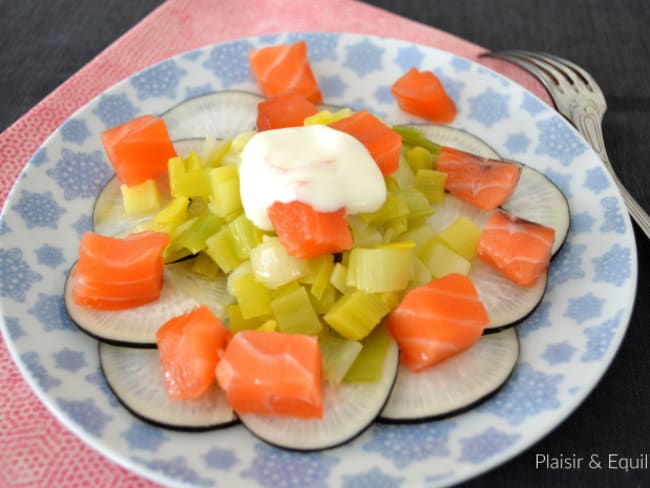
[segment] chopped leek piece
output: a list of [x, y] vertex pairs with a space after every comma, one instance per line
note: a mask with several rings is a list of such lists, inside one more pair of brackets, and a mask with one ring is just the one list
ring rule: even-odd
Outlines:
[[413, 146], [420, 146], [427, 150], [431, 153], [434, 163], [437, 161], [437, 158], [442, 148], [443, 147], [429, 140], [421, 131], [413, 127], [396, 125], [391, 128], [399, 133], [402, 138], [403, 143]]
[[327, 332], [319, 335], [319, 344], [321, 353], [323, 369], [323, 375], [325, 379], [329, 384], [334, 385], [340, 384], [362, 349], [362, 345], [360, 342], [342, 338], [332, 333]]
[[237, 245], [238, 255], [242, 260], [250, 258], [250, 251], [261, 243], [262, 243], [262, 231], [257, 227], [242, 213], [230, 222], [228, 224], [234, 240]]
[[213, 168], [207, 170], [208, 181], [212, 200], [210, 204], [210, 209], [217, 215], [229, 221], [241, 213], [243, 208], [241, 203], [239, 179], [237, 168], [235, 165], [230, 165]]
[[240, 309], [242, 318], [248, 319], [272, 314], [271, 303], [271, 293], [263, 284], [256, 281], [254, 275], [250, 274], [245, 274], [233, 280], [232, 285], [236, 299]]
[[309, 263], [307, 260], [300, 259], [290, 255], [277, 237], [271, 237], [265, 236], [263, 242], [253, 249], [250, 253], [250, 260], [253, 272], [257, 280], [272, 289], [296, 280], [308, 274], [310, 270]]
[[207, 213], [187, 221], [188, 225], [184, 225], [171, 239], [168, 248], [168, 253], [171, 255], [187, 250], [189, 255], [193, 255], [206, 248], [206, 240], [210, 237], [219, 229], [222, 224], [222, 220], [215, 215]]
[[220, 271], [219, 267], [216, 264], [208, 255], [201, 251], [198, 254], [193, 263], [192, 267], [192, 271], [200, 275], [211, 279], [215, 278], [219, 275]]
[[329, 280], [329, 281], [336, 289], [342, 293], [345, 293], [348, 289], [347, 279], [347, 275], [348, 271], [345, 265], [340, 262], [334, 264]]
[[418, 170], [423, 169], [433, 170], [434, 164], [434, 157], [430, 151], [421, 146], [416, 146], [406, 151], [406, 160], [414, 174], [417, 174]]
[[321, 300], [329, 284], [330, 277], [334, 266], [334, 260], [332, 255], [327, 255], [316, 258], [317, 263], [313, 272], [313, 280], [311, 284], [310, 292], [317, 300]]
[[156, 182], [152, 179], [148, 179], [141, 184], [130, 187], [124, 184], [120, 186], [123, 199], [124, 210], [127, 215], [140, 215], [154, 212], [160, 208], [161, 199], [159, 190]]
[[268, 316], [253, 317], [248, 319], [243, 318], [239, 304], [231, 304], [227, 307], [227, 311], [229, 324], [229, 329], [233, 334], [241, 330], [257, 329], [269, 320]]
[[352, 215], [347, 218], [352, 234], [355, 247], [371, 247], [383, 242], [382, 234], [377, 227], [368, 223], [358, 216], [356, 215]]
[[431, 246], [427, 257], [424, 262], [434, 278], [439, 278], [451, 273], [458, 273], [467, 275], [470, 269], [471, 265], [470, 261], [456, 253], [440, 242], [434, 239]]
[[362, 341], [362, 349], [354, 362], [343, 379], [343, 383], [366, 382], [371, 382], [375, 381], [380, 377], [382, 370], [386, 353], [391, 340], [389, 333], [385, 326], [382, 325], [375, 328], [371, 334]]
[[235, 240], [229, 226], [223, 225], [220, 230], [206, 240], [206, 252], [225, 273], [229, 273], [231, 271], [243, 262]]
[[476, 247], [480, 238], [481, 232], [481, 228], [468, 218], [462, 215], [437, 234], [436, 239], [447, 245], [448, 247], [468, 260], [470, 260], [476, 255]]
[[353, 113], [351, 109], [347, 108], [344, 108], [333, 113], [328, 110], [323, 110], [315, 114], [304, 119], [304, 125], [316, 125], [314, 124], [328, 125], [344, 118], [349, 117]]
[[297, 333], [311, 335], [318, 335], [321, 331], [322, 325], [316, 313], [313, 308], [308, 294], [304, 287], [298, 285], [286, 287], [283, 293], [276, 294], [270, 303], [270, 305], [279, 330], [288, 333]]
[[390, 312], [390, 309], [378, 295], [357, 290], [343, 295], [330, 309], [324, 316], [324, 320], [343, 337], [353, 340], [360, 340], [367, 336], [380, 322], [383, 317]]
[[415, 179], [415, 187], [427, 197], [428, 201], [432, 204], [439, 204], [444, 202], [445, 192], [445, 186], [447, 178], [447, 173], [441, 172], [436, 170], [420, 169], [417, 173]]
[[378, 248], [355, 248], [351, 250], [347, 281], [348, 285], [353, 284], [360, 290], [370, 293], [376, 293], [405, 290], [408, 285], [411, 272], [411, 260], [413, 252], [412, 246], [386, 246]]

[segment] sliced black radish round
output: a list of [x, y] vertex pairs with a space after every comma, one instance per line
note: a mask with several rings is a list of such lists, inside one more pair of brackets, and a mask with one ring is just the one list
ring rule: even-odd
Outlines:
[[485, 335], [469, 349], [438, 364], [424, 371], [415, 373], [400, 363], [396, 382], [388, 401], [379, 418], [383, 421], [394, 422], [416, 422], [449, 416], [469, 409], [496, 392], [506, 383], [514, 369], [519, 356], [519, 340], [515, 329], [508, 329], [498, 333]]
[[192, 138], [202, 138], [208, 136], [226, 139], [233, 138], [239, 134], [256, 129], [257, 109], [257, 104], [265, 98], [261, 96], [250, 92], [227, 90], [198, 96], [181, 102], [160, 115], [165, 121], [172, 140]]
[[254, 435], [273, 445], [293, 450], [307, 451], [327, 449], [347, 442], [359, 435], [371, 425], [383, 408], [391, 391], [398, 369], [399, 355], [397, 345], [391, 340], [385, 359], [380, 379], [371, 383], [349, 383], [336, 386], [324, 385], [323, 408], [323, 419], [304, 420], [288, 417], [246, 414], [239, 415], [241, 421]]
[[72, 279], [67, 277], [64, 295], [66, 309], [71, 319], [81, 330], [102, 341], [118, 345], [127, 345], [139, 347], [155, 347], [157, 330], [169, 319], [187, 312], [200, 305], [205, 304], [221, 319], [225, 319], [225, 307], [233, 300], [226, 290], [226, 279], [222, 278], [213, 280], [205, 278], [191, 271], [192, 262], [188, 260], [165, 266], [163, 286], [159, 300], [151, 303], [125, 310], [97, 310], [77, 305], [72, 298]]
[[454, 148], [463, 151], [481, 156], [485, 158], [501, 159], [500, 155], [488, 144], [478, 137], [463, 130], [449, 126], [436, 124], [414, 124], [410, 126], [421, 131], [425, 137], [437, 144]]
[[136, 416], [148, 422], [171, 429], [188, 430], [206, 430], [231, 425], [237, 421], [236, 415], [228, 403], [225, 393], [220, 389], [215, 381], [209, 390], [197, 399], [175, 400], [168, 396], [160, 363], [160, 357], [157, 349], [142, 349], [116, 346], [99, 342], [99, 356], [101, 368], [109, 386], [121, 403]]

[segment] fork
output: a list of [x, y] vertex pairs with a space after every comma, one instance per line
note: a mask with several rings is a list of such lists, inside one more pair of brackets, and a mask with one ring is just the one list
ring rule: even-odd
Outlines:
[[487, 52], [480, 55], [482, 56], [504, 59], [522, 68], [537, 78], [547, 90], [559, 112], [571, 122], [598, 154], [617, 186], [621, 194], [631, 216], [649, 239], [650, 237], [650, 216], [629, 193], [617, 176], [612, 166], [606, 151], [602, 131], [602, 120], [607, 108], [603, 92], [590, 74], [578, 65], [555, 55], [518, 50], [505, 50], [507, 51]]

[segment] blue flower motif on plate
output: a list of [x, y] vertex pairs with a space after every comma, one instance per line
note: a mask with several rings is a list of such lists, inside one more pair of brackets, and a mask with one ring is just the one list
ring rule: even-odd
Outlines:
[[83, 351], [75, 351], [65, 347], [63, 349], [53, 355], [56, 367], [60, 369], [66, 370], [74, 373], [75, 372], [87, 366]]
[[319, 79], [319, 86], [322, 94], [325, 99], [332, 97], [342, 97], [348, 87], [346, 83], [343, 82], [339, 76], [333, 75], [335, 76], [324, 76]]
[[120, 406], [121, 404], [109, 386], [103, 374], [100, 369], [85, 376], [85, 380], [90, 383], [98, 386], [104, 394], [108, 400], [109, 404], [114, 408]]
[[385, 50], [372, 42], [366, 38], [354, 44], [346, 46], [346, 56], [342, 65], [354, 71], [360, 78], [373, 72], [381, 71], [383, 67], [382, 57]]
[[198, 473], [190, 468], [185, 457], [180, 456], [167, 460], [162, 459], [148, 460], [133, 456], [132, 459], [137, 462], [148, 467], [152, 470], [164, 475], [170, 478], [184, 483], [190, 486], [213, 486], [213, 484], [209, 479], [200, 477]]
[[597, 282], [602, 281], [613, 284], [620, 287], [631, 275], [631, 262], [632, 260], [630, 248], [624, 248], [616, 243], [610, 250], [601, 256], [592, 260], [596, 269], [596, 275], [594, 279]]
[[568, 302], [568, 307], [564, 314], [564, 316], [570, 317], [580, 324], [593, 318], [599, 317], [601, 315], [602, 307], [606, 300], [597, 297], [590, 292], [577, 298], [570, 298]]
[[415, 45], [411, 45], [409, 46], [400, 48], [395, 59], [395, 64], [398, 65], [405, 73], [409, 70], [414, 67], [419, 68], [425, 56], [421, 50]]
[[[445, 91], [448, 95], [457, 105], [461, 94], [464, 87], [464, 83], [453, 78], [449, 77], [443, 73], [440, 69], [436, 68], [435, 73], [444, 87]], [[459, 110], [460, 108], [457, 106], [455, 107]]]
[[395, 99], [391, 91], [391, 86], [379, 86], [374, 93], [374, 97], [376, 101], [383, 104], [387, 104], [394, 103]]
[[559, 385], [563, 379], [563, 375], [549, 375], [535, 369], [528, 363], [524, 362], [518, 365], [510, 379], [493, 399], [477, 409], [489, 412], [503, 418], [512, 425], [518, 425], [528, 418], [546, 410], [551, 410], [559, 407], [560, 403], [557, 397]]
[[248, 41], [234, 41], [216, 46], [211, 50], [208, 59], [202, 64], [205, 68], [213, 72], [221, 81], [223, 85], [227, 88], [234, 84], [252, 79], [252, 73], [249, 66], [248, 52], [255, 47]]
[[606, 197], [601, 200], [601, 204], [605, 210], [604, 215], [604, 221], [600, 228], [601, 232], [615, 232], [621, 234], [625, 232], [626, 228], [624, 215], [620, 208], [618, 199], [614, 197]]
[[132, 423], [130, 427], [127, 431], [122, 433], [122, 435], [126, 440], [130, 448], [134, 450], [145, 450], [154, 452], [158, 450], [160, 446], [169, 440], [162, 430], [142, 422], [137, 421]]
[[62, 383], [59, 379], [49, 375], [48, 370], [40, 363], [39, 355], [35, 352], [28, 352], [21, 355], [21, 359], [25, 364], [29, 372], [43, 390], [47, 391], [51, 388], [59, 385]]
[[587, 338], [587, 350], [580, 359], [584, 362], [598, 361], [603, 357], [609, 348], [613, 337], [620, 323], [623, 311], [619, 310], [614, 317], [605, 321], [601, 324], [593, 327], [585, 328], [584, 333]]
[[57, 228], [59, 219], [66, 209], [58, 204], [51, 192], [39, 193], [23, 190], [17, 203], [11, 208], [21, 216], [29, 228], [42, 227]]
[[467, 438], [461, 438], [460, 441], [462, 447], [459, 461], [475, 464], [481, 463], [508, 448], [518, 440], [522, 436], [518, 434], [509, 434], [498, 430], [495, 428], [491, 427], [483, 432], [475, 436]]
[[583, 213], [576, 213], [572, 214], [571, 219], [571, 228], [572, 232], [577, 233], [586, 233], [591, 232], [595, 220], [589, 213], [585, 212]]
[[532, 315], [525, 319], [517, 328], [520, 339], [526, 337], [531, 333], [539, 329], [546, 327], [550, 327], [552, 324], [549, 317], [549, 313], [551, 306], [551, 304], [543, 300]]
[[195, 86], [187, 87], [185, 90], [185, 99], [193, 98], [199, 96], [207, 94], [215, 91], [213, 86], [207, 82], [206, 84]]
[[206, 467], [223, 471], [227, 471], [239, 463], [239, 459], [233, 449], [226, 449], [214, 447], [212, 448], [202, 456], [205, 463]]
[[449, 421], [435, 423], [399, 426], [393, 425], [377, 425], [373, 428], [371, 440], [362, 447], [366, 451], [377, 452], [387, 459], [391, 459], [398, 468], [403, 468], [414, 462], [423, 460], [430, 457], [447, 457], [450, 453], [447, 443], [450, 432], [456, 427], [456, 423]]
[[29, 265], [23, 258], [23, 254], [22, 250], [17, 248], [5, 249], [0, 249], [0, 296], [4, 297], [8, 297], [18, 302], [24, 302], [26, 294], [34, 283], [41, 280], [42, 276], [31, 269]]
[[82, 144], [91, 134], [84, 120], [76, 119], [73, 118], [66, 121], [60, 128], [62, 140], [79, 144]]
[[44, 147], [40, 147], [34, 154], [30, 160], [29, 163], [37, 167], [42, 165], [48, 161], [47, 153], [47, 149]]
[[534, 116], [548, 108], [543, 102], [529, 93], [525, 93], [520, 108], [528, 113], [533, 116]]
[[450, 64], [455, 71], [458, 72], [469, 71], [471, 68], [471, 64], [469, 60], [462, 58], [458, 57], [454, 57], [451, 61]]
[[168, 60], [160, 63], [137, 74], [131, 78], [131, 83], [135, 87], [139, 99], [143, 100], [154, 97], [164, 97], [174, 99], [176, 95], [176, 90], [182, 78], [188, 72], [181, 68], [172, 60]]
[[373, 468], [365, 472], [353, 475], [345, 475], [342, 477], [343, 481], [343, 488], [396, 488], [400, 486], [405, 479], [402, 477], [394, 477], [382, 472], [378, 467], [373, 467]]
[[5, 324], [10, 337], [12, 340], [16, 340], [26, 335], [24, 330], [21, 325], [20, 320], [14, 317], [5, 317]]
[[538, 144], [536, 150], [536, 154], [544, 154], [558, 160], [562, 165], [566, 166], [570, 165], [573, 159], [584, 153], [587, 147], [577, 134], [567, 128], [561, 119], [556, 116], [547, 120], [539, 121], [536, 125], [540, 132]]
[[550, 365], [554, 365], [569, 362], [577, 349], [566, 341], [548, 344], [542, 356]]
[[326, 60], [336, 60], [336, 51], [339, 41], [338, 37], [325, 33], [293, 33], [288, 36], [288, 43], [294, 43], [303, 40], [306, 42], [307, 46], [308, 55], [310, 62], [314, 63]]
[[509, 135], [506, 141], [505, 145], [507, 150], [512, 153], [519, 153], [526, 152], [529, 146], [532, 141], [522, 132]]
[[500, 121], [505, 119], [510, 116], [508, 105], [509, 96], [505, 94], [500, 94], [491, 88], [487, 88], [487, 90], [480, 94], [468, 99], [470, 109], [468, 118], [479, 122], [488, 128]]
[[597, 166], [586, 171], [586, 177], [583, 186], [591, 190], [596, 194], [598, 194], [603, 191], [610, 187], [610, 184], [605, 173], [601, 167]]
[[566, 198], [570, 198], [573, 196], [571, 190], [571, 185], [572, 175], [560, 173], [550, 168], [543, 172], [560, 190]]
[[555, 257], [549, 268], [549, 286], [556, 286], [572, 279], [581, 279], [585, 274], [582, 264], [582, 257], [586, 250], [586, 245], [582, 244], [575, 244], [571, 242], [565, 242], [562, 248]]
[[50, 332], [60, 330], [74, 330], [75, 326], [72, 323], [66, 310], [63, 297], [62, 295], [47, 295], [39, 292], [36, 303], [27, 312], [36, 317], [41, 324], [45, 332]]
[[37, 261], [41, 264], [43, 264], [52, 268], [55, 268], [64, 261], [63, 252], [61, 248], [56, 247], [46, 244], [35, 250]]
[[262, 486], [276, 488], [300, 488], [307, 487], [314, 488], [327, 486], [327, 479], [331, 469], [339, 460], [331, 455], [320, 453], [311, 453], [307, 455], [278, 449], [258, 442], [255, 446], [255, 456], [249, 468], [242, 473], [244, 477], [256, 480]]
[[112, 176], [113, 172], [100, 151], [88, 152], [75, 152], [63, 148], [62, 157], [57, 163], [55, 167], [46, 171], [48, 175], [56, 180], [58, 184], [64, 191], [64, 198], [68, 200], [79, 198], [91, 198], [96, 197], [101, 188], [105, 185], [108, 179]]
[[92, 230], [93, 226], [92, 220], [91, 216], [87, 215], [81, 215], [73, 225], [73, 229], [77, 232], [78, 236], [80, 236], [86, 231]]
[[57, 401], [62, 410], [88, 433], [94, 436], [101, 436], [104, 428], [108, 422], [113, 418], [103, 413], [101, 409], [97, 407], [93, 399], [79, 400], [67, 400], [60, 397]]
[[106, 128], [110, 128], [119, 125], [132, 119], [138, 115], [139, 111], [131, 102], [126, 93], [121, 93], [114, 95], [101, 95], [96, 107], [93, 112], [104, 124]]

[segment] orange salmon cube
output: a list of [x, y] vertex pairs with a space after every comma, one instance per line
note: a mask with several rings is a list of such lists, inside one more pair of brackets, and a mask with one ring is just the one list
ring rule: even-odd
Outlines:
[[438, 77], [431, 71], [420, 71], [416, 68], [412, 68], [395, 82], [391, 87], [391, 91], [403, 111], [437, 123], [449, 123], [456, 117], [456, 108], [454, 103], [448, 95]]

